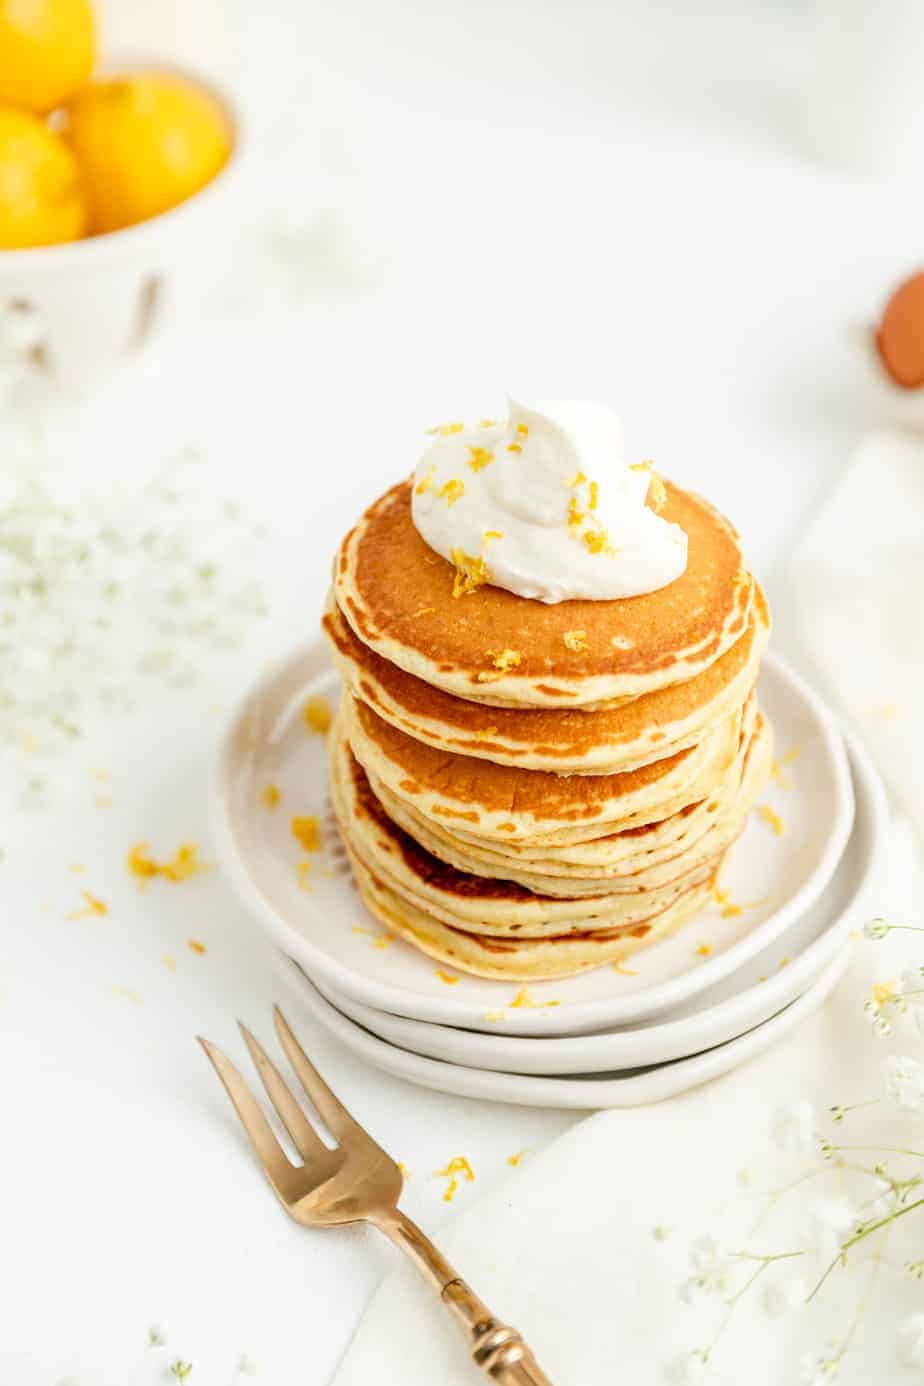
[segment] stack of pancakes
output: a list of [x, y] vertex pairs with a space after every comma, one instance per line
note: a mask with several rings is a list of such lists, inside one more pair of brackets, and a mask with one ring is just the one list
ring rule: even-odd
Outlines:
[[363, 901], [389, 929], [438, 960], [479, 976], [524, 981], [566, 976], [624, 958], [673, 930], [701, 908], [771, 766], [771, 732], [756, 703], [754, 687], [770, 624], [766, 600], [745, 566], [735, 529], [702, 499], [668, 484], [661, 516], [682, 526], [688, 537], [688, 566], [683, 576], [657, 592], [621, 600], [541, 603], [484, 583], [484, 565], [448, 562], [428, 547], [411, 521], [411, 484], [405, 481], [375, 502], [341, 545], [324, 625], [346, 685], [331, 735], [331, 798]]

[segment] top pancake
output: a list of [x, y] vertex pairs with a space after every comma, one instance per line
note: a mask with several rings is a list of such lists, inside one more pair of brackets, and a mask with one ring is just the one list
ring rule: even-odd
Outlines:
[[[399, 483], [374, 503], [342, 543], [335, 565], [335, 600], [360, 641], [399, 667], [441, 690], [488, 705], [561, 708], [601, 706], [689, 680], [713, 664], [747, 629], [755, 584], [745, 569], [738, 537], [732, 526], [705, 501], [668, 483], [662, 518], [680, 525], [688, 535], [688, 565], [681, 577], [655, 593], [612, 601], [579, 600], [550, 604], [529, 600], [488, 584], [454, 598], [455, 568], [426, 544], [411, 521], [411, 482]], [[504, 655], [507, 671], [494, 665]]]
[[763, 592], [757, 585], [749, 624], [743, 635], [712, 665], [694, 678], [615, 706], [592, 711], [585, 708], [550, 709], [505, 707], [490, 709], [447, 693], [404, 671], [361, 643], [332, 601], [322, 623], [350, 690], [391, 725], [436, 748], [521, 767], [573, 774], [600, 774], [632, 769], [697, 743], [710, 728], [740, 708], [756, 680], [759, 661], [769, 633], [769, 613]]

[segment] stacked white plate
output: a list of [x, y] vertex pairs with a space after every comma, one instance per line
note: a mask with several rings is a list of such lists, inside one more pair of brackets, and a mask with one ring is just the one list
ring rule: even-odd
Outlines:
[[[863, 924], [888, 822], [884, 793], [869, 759], [804, 682], [772, 655], [765, 658], [758, 694], [775, 731], [778, 769], [757, 810], [726, 863], [715, 903], [673, 936], [638, 953], [625, 970], [604, 967], [574, 978], [520, 986], [455, 973], [390, 935], [366, 910], [354, 888], [327, 806], [325, 739], [309, 731], [302, 713], [307, 698], [320, 695], [335, 703], [340, 689], [324, 645], [315, 642], [274, 669], [244, 698], [223, 739], [212, 790], [219, 855], [239, 895], [281, 950], [282, 965], [314, 1020], [373, 1065], [427, 1087], [498, 1101], [577, 1108], [628, 1106], [658, 1100], [727, 1071], [776, 1041], [823, 1001], [843, 970], [850, 934]], [[291, 829], [293, 816], [314, 815], [324, 821], [324, 847], [308, 863]], [[264, 792], [271, 783], [280, 793], [274, 807]]]

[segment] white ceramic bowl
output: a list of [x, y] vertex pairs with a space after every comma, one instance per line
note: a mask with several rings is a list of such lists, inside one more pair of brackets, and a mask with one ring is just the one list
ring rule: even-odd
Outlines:
[[[242, 143], [240, 108], [229, 93], [202, 73], [159, 62], [155, 67], [185, 76], [211, 94], [222, 107], [232, 132], [232, 151], [223, 169], [197, 193], [169, 211], [129, 228], [58, 245], [0, 252], [0, 332], [8, 335], [0, 346], [9, 362], [15, 355], [17, 344], [39, 361], [50, 382], [70, 393], [87, 393], [139, 351], [150, 340], [163, 316], [173, 270], [194, 255], [209, 264], [208, 247], [219, 245], [238, 183]], [[127, 56], [108, 65], [110, 70], [138, 72], [155, 68], [153, 62]]]

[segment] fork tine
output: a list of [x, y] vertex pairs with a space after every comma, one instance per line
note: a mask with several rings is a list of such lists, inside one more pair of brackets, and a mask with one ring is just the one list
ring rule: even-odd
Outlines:
[[202, 1036], [198, 1036], [198, 1041], [215, 1069], [238, 1115], [258, 1159], [277, 1194], [281, 1197], [288, 1191], [295, 1168], [288, 1159], [271, 1128], [260, 1106], [236, 1068], [216, 1046]]
[[238, 1024], [267, 1094], [301, 1156], [309, 1164], [312, 1159], [329, 1152], [310, 1123], [279, 1072], [249, 1029], [240, 1020]]
[[277, 1004], [274, 1008], [275, 1024], [280, 1041], [293, 1068], [312, 1102], [332, 1134], [338, 1137], [360, 1134], [371, 1141], [367, 1134], [331, 1090], [306, 1055], [291, 1029], [280, 1008]]

